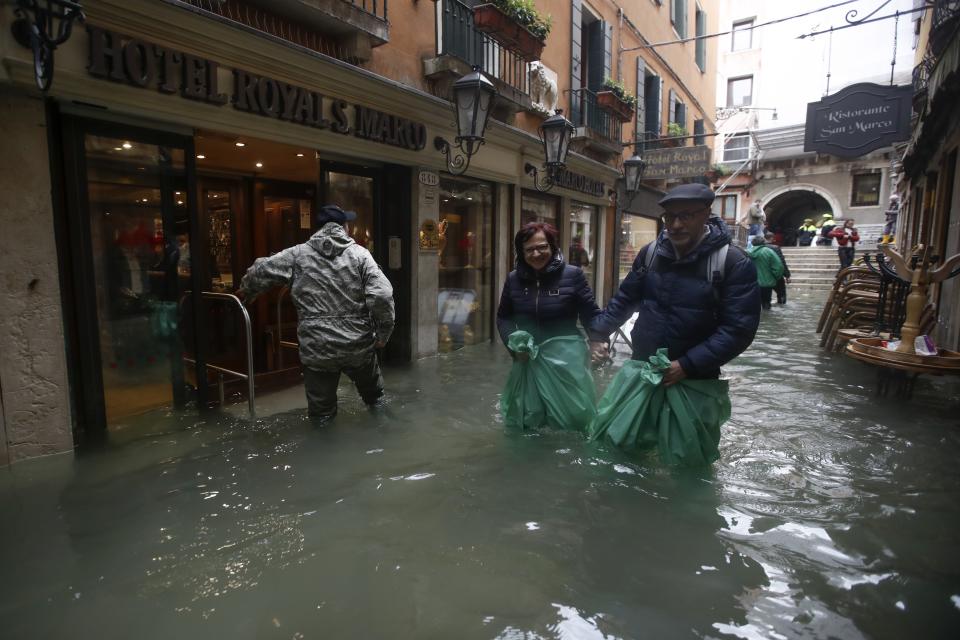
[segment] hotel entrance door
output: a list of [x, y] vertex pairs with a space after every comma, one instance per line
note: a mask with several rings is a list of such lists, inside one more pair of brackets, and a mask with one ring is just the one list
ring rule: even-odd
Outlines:
[[191, 190], [187, 180], [191, 139], [67, 118], [65, 124], [68, 165], [68, 216], [78, 337], [76, 347], [80, 367], [78, 413], [87, 432], [107, 429], [113, 432], [129, 425], [133, 417], [162, 406], [184, 407], [193, 394], [196, 373], [184, 365], [185, 340], [192, 342], [195, 334], [191, 319], [182, 314], [185, 292], [192, 290], [194, 246], [191, 241]]

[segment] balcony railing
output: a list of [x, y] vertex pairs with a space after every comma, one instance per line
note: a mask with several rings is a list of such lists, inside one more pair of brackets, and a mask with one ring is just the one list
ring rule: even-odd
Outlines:
[[440, 55], [449, 55], [460, 59], [472, 66], [480, 66], [482, 71], [490, 77], [497, 79], [524, 94], [529, 94], [529, 76], [526, 62], [475, 28], [473, 18], [473, 9], [457, 0], [442, 0], [442, 18], [438, 35], [438, 51]]
[[622, 123], [610, 113], [600, 108], [597, 101], [596, 93], [587, 89], [576, 89], [571, 91], [572, 108], [572, 114], [575, 118], [574, 125], [578, 127], [586, 127], [602, 139], [619, 147], [621, 139]]
[[[261, 7], [263, 1], [251, 0], [180, 0], [185, 4], [190, 5], [206, 12], [320, 53], [354, 64], [357, 62], [350, 48], [339, 43], [336, 37], [326, 34], [312, 26], [305, 25], [302, 20], [293, 19], [277, 12], [282, 6], [267, 3], [268, 10]], [[382, 25], [387, 24], [387, 0], [334, 0], [332, 1], [351, 5], [375, 19], [371, 24]]]
[[388, 22], [388, 4], [387, 0], [340, 0], [356, 7], [383, 21]]
[[960, 0], [935, 0], [933, 10], [929, 40], [929, 46], [935, 55], [941, 54], [948, 44], [956, 31], [958, 22], [960, 22]]

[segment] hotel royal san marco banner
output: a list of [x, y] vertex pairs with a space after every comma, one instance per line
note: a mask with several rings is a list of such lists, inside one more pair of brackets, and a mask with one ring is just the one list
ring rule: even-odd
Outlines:
[[910, 128], [911, 100], [913, 93], [912, 85], [886, 86], [869, 83], [859, 83], [847, 87], [816, 102], [808, 103], [803, 150], [843, 157], [859, 157], [875, 150], [909, 138]]

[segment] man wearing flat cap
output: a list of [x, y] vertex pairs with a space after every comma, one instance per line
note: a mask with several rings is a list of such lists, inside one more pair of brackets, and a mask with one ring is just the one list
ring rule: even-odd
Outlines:
[[[744, 351], [752, 342], [759, 323], [761, 302], [756, 269], [745, 252], [734, 246], [723, 222], [710, 215], [715, 193], [703, 184], [685, 184], [672, 189], [661, 199], [663, 228], [657, 239], [640, 250], [630, 271], [602, 313], [594, 318], [589, 329], [609, 336], [634, 313], [639, 312], [632, 333], [633, 359], [645, 360], [663, 346], [667, 348], [671, 364], [662, 382], [667, 387], [686, 378], [707, 379], [719, 377], [721, 367]], [[591, 350], [596, 360], [604, 356], [602, 344], [591, 343]]]
[[265, 258], [258, 258], [243, 277], [238, 295], [250, 299], [276, 285], [288, 285], [298, 316], [298, 335], [300, 359], [303, 365], [309, 416], [322, 423], [334, 418], [337, 411], [337, 389], [341, 373], [345, 373], [354, 383], [364, 402], [375, 406], [383, 394], [383, 381], [375, 350], [385, 345], [392, 332], [395, 318], [392, 286], [367, 249], [356, 244], [343, 225], [357, 216], [333, 204], [322, 207], [316, 217], [319, 230], [305, 242]]

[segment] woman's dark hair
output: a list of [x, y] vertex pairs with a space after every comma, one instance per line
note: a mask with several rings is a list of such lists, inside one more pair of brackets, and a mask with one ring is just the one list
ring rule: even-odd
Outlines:
[[523, 244], [538, 232], [543, 232], [551, 248], [551, 254], [555, 254], [558, 250], [559, 234], [558, 230], [551, 224], [543, 222], [528, 222], [522, 226], [515, 236], [514, 244], [517, 258], [522, 260], [524, 252], [523, 248]]

